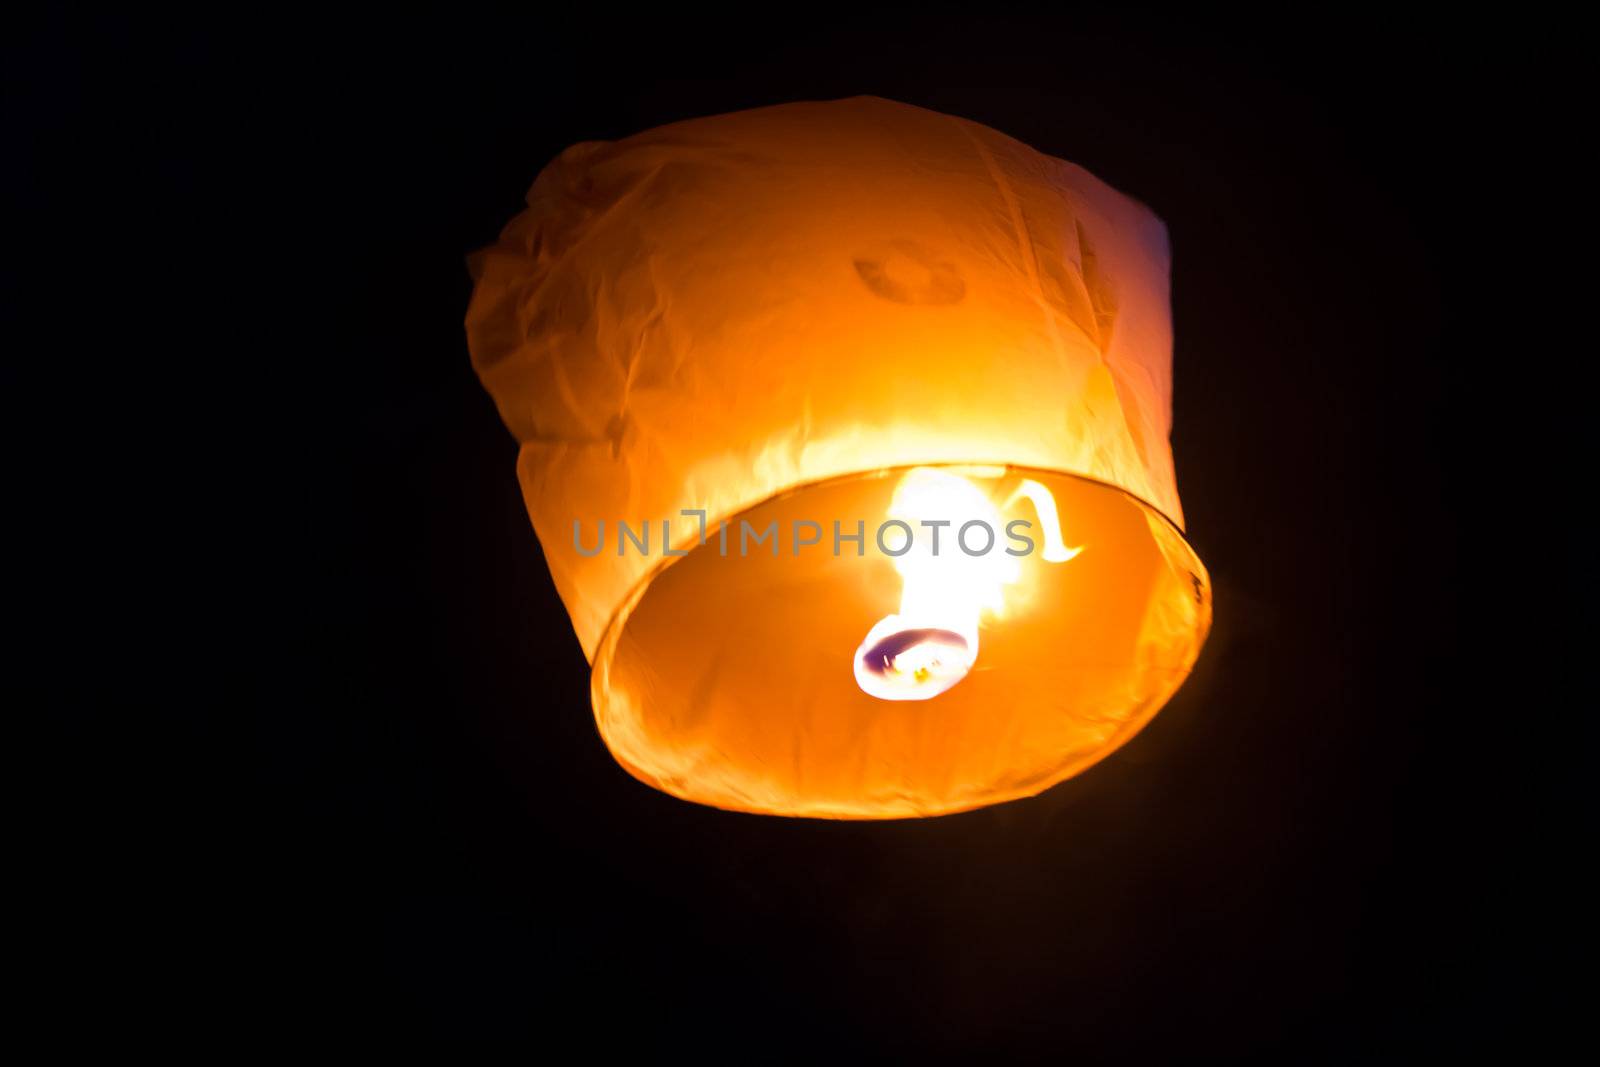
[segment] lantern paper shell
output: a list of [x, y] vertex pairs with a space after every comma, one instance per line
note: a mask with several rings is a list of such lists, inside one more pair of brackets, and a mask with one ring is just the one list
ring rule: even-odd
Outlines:
[[[518, 479], [552, 575], [592, 669], [593, 710], [604, 742], [629, 773], [686, 800], [753, 812], [839, 818], [887, 818], [948, 813], [1036, 793], [1096, 762], [1131, 737], [1173, 693], [1192, 667], [1210, 623], [1210, 581], [1185, 539], [1170, 450], [1171, 340], [1166, 229], [1149, 210], [1078, 168], [970, 121], [875, 98], [791, 104], [678, 123], [611, 143], [578, 143], [545, 168], [496, 245], [476, 255], [467, 331], [474, 366], [520, 445]], [[1052, 499], [1071, 562], [1019, 557], [1001, 603], [984, 609], [971, 673], [932, 699], [885, 700], [864, 691], [853, 670], [864, 634], [900, 603], [902, 576], [873, 535], [919, 470], [970, 483], [1003, 519], [1041, 520], [1039, 488]], [[741, 552], [739, 534], [777, 523], [777, 543]], [[649, 552], [617, 537], [618, 522], [650, 529]], [[818, 545], [792, 545], [791, 530], [820, 527]], [[857, 530], [867, 530], [863, 549], [832, 536]]]

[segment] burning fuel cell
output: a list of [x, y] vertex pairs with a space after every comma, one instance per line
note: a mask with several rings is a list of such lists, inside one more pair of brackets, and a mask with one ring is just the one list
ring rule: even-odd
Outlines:
[[[945, 692], [965, 678], [979, 656], [979, 626], [982, 613], [1004, 611], [1004, 587], [1016, 581], [1021, 571], [1016, 557], [1001, 547], [996, 532], [1004, 523], [1000, 510], [971, 479], [938, 468], [913, 468], [899, 481], [887, 516], [907, 531], [906, 545], [891, 558], [904, 583], [898, 611], [875, 622], [855, 655], [855, 678], [864, 692], [884, 700], [926, 700]], [[1073, 559], [1081, 549], [1065, 549], [1053, 496], [1039, 482], [1024, 480], [1008, 503], [1024, 497], [1034, 504], [1045, 541], [1043, 558], [1057, 563]], [[968, 549], [964, 532], [975, 524], [988, 531], [981, 551]]]

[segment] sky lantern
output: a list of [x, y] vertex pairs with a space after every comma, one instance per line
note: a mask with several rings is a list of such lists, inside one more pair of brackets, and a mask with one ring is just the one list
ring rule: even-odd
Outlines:
[[1170, 449], [1171, 339], [1166, 228], [1150, 210], [1076, 167], [968, 120], [867, 97], [789, 104], [676, 123], [614, 142], [575, 144], [538, 174], [525, 209], [473, 263], [476, 287], [465, 323], [474, 366], [520, 446], [517, 475], [550, 571], [592, 669], [592, 706], [601, 737], [620, 764], [643, 782], [690, 801], [750, 812], [849, 819], [940, 815], [1035, 794], [1099, 761], [1143, 727], [1188, 676], [1211, 623], [1210, 579], [1184, 537]]

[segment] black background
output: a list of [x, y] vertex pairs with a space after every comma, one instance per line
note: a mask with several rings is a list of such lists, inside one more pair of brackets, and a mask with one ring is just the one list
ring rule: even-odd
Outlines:
[[[25, 39], [8, 85], [25, 184], [72, 216], [13, 292], [40, 303], [80, 355], [45, 367], [78, 416], [44, 435], [38, 480], [76, 515], [56, 536], [79, 559], [102, 556], [109, 527], [146, 534], [151, 554], [120, 573], [111, 652], [54, 685], [110, 716], [74, 715], [74, 776], [45, 796], [74, 828], [54, 845], [86, 872], [59, 878], [47, 990], [65, 995], [62, 1036], [145, 1034], [199, 1044], [510, 1042], [527, 1049], [758, 1060], [788, 1054], [1331, 1059], [1535, 1043], [1576, 1003], [1561, 975], [1580, 958], [1554, 856], [1576, 847], [1579, 779], [1562, 764], [1570, 707], [1543, 692], [1561, 657], [1543, 643], [1549, 615], [1523, 595], [1533, 557], [1556, 555], [1559, 520], [1524, 541], [1512, 517], [1543, 506], [1522, 465], [1562, 380], [1521, 375], [1534, 308], [1515, 285], [1542, 269], [1528, 234], [1552, 231], [1520, 184], [1541, 179], [1525, 144], [1538, 99], [1505, 91], [1543, 63], [1538, 47], [1494, 32], [1360, 22], [1299, 28], [1028, 16], [929, 6], [897, 14], [748, 12], [738, 17], [601, 14], [306, 25], [62, 20]], [[612, 764], [587, 710], [587, 670], [521, 507], [512, 442], [470, 370], [463, 334], [468, 253], [494, 239], [539, 169], [566, 145], [741, 106], [872, 93], [976, 119], [1086, 168], [1155, 208], [1172, 232], [1177, 345], [1174, 448], [1190, 537], [1216, 582], [1216, 627], [1193, 676], [1151, 726], [1103, 764], [1035, 799], [935, 820], [849, 825], [755, 817], [695, 807], [648, 790]], [[132, 648], [181, 614], [183, 635]], [[59, 604], [41, 618], [83, 623]], [[106, 466], [141, 475], [113, 487]]]

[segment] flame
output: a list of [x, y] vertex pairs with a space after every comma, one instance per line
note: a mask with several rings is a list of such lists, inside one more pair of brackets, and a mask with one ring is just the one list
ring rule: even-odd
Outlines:
[[[961, 681], [975, 665], [979, 649], [978, 631], [981, 612], [1002, 613], [1005, 606], [1003, 587], [1018, 580], [1021, 570], [1019, 558], [1006, 552], [1005, 519], [987, 494], [969, 479], [944, 469], [922, 467], [909, 470], [896, 487], [886, 518], [903, 522], [913, 531], [908, 549], [892, 560], [903, 581], [899, 610], [872, 625], [854, 658], [857, 683], [868, 695], [888, 700], [925, 700], [946, 691]], [[1006, 502], [1007, 509], [1019, 499], [1029, 499], [1038, 515], [1045, 542], [1043, 557], [1047, 562], [1066, 562], [1083, 550], [1064, 545], [1053, 494], [1039, 482], [1025, 479]], [[985, 523], [995, 538], [981, 555], [969, 555], [959, 540], [963, 526], [974, 521]], [[989, 535], [978, 530], [966, 543], [974, 552], [983, 547]], [[981, 476], [1004, 474], [1002, 470], [972, 472]], [[885, 534], [885, 544], [897, 546], [891, 535]]]
[[1025, 479], [1007, 501], [1005, 506], [1009, 507], [1019, 498], [1026, 498], [1033, 504], [1046, 540], [1046, 546], [1042, 556], [1045, 561], [1056, 563], [1070, 561], [1082, 551], [1082, 547], [1068, 549], [1062, 538], [1056, 504], [1053, 496], [1047, 487], [1032, 479]]

